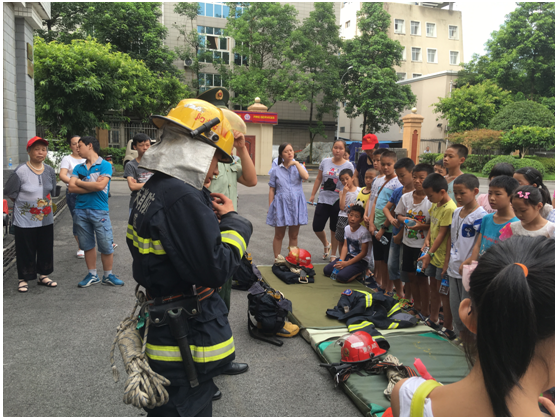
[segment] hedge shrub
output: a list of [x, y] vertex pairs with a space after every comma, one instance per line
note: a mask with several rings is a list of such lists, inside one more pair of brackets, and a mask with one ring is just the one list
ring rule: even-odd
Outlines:
[[443, 153], [425, 153], [420, 155], [419, 156], [419, 162], [421, 163], [425, 163], [429, 164], [433, 166], [434, 165], [436, 161], [443, 159]]
[[544, 166], [547, 173], [551, 174], [555, 173], [555, 158], [551, 158], [542, 157], [535, 159], [540, 162], [541, 162], [543, 166]]
[[537, 160], [528, 158], [521, 159], [517, 159], [511, 156], [507, 155], [502, 155], [497, 157], [486, 163], [482, 170], [482, 174], [488, 176], [495, 165], [499, 163], [510, 163], [516, 170], [525, 167], [532, 167], [537, 169], [544, 177], [546, 170], [543, 164]]
[[101, 148], [99, 153], [99, 157], [100, 156], [104, 158], [108, 155], [112, 155], [112, 162], [115, 164], [123, 164], [123, 159], [125, 158], [126, 148], [111, 148], [107, 147], [109, 148]]

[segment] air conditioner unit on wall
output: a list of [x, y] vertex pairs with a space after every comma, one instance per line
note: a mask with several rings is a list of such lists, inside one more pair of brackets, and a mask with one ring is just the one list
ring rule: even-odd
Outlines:
[[193, 64], [193, 60], [189, 58], [188, 58], [184, 60], [184, 66], [187, 67], [191, 66]]

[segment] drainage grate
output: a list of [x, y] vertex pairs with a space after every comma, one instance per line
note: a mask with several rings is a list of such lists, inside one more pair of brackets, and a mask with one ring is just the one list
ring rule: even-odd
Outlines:
[[[5, 268], [9, 266], [12, 261], [16, 258], [15, 242], [13, 241], [3, 250], [3, 264], [4, 268]], [[56, 205], [54, 212], [54, 222], [57, 216], [60, 212], [66, 205], [66, 200], [65, 196], [59, 200]], [[4, 269], [4, 273], [7, 270]]]

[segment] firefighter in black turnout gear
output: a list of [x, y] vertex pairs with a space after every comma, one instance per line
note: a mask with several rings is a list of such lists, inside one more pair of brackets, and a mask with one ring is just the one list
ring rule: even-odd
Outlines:
[[[167, 116], [152, 116], [153, 122], [163, 130], [161, 140], [150, 148], [139, 165], [155, 173], [137, 195], [129, 220], [127, 232], [127, 242], [133, 258], [133, 275], [135, 280], [147, 290], [148, 307], [142, 319], [149, 320], [146, 351], [151, 368], [170, 380], [168, 404], [152, 409], [145, 409], [149, 416], [179, 417], [212, 416], [211, 400], [217, 389], [212, 380], [235, 356], [234, 342], [227, 316], [228, 311], [222, 299], [214, 291], [226, 282], [239, 266], [252, 232], [252, 224], [236, 213], [231, 200], [220, 194], [211, 194], [207, 189], [213, 176], [218, 174], [217, 162], [231, 162], [230, 154], [234, 140], [230, 126], [220, 109], [206, 102], [194, 99], [181, 101]], [[141, 330], [144, 337], [144, 325]]]

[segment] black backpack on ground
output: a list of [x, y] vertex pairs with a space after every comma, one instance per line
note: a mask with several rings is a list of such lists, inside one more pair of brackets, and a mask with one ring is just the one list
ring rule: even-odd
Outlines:
[[[278, 346], [280, 346], [284, 343], [270, 336], [275, 336], [277, 332], [283, 329], [288, 313], [292, 311], [292, 305], [290, 300], [285, 299], [281, 293], [270, 287], [261, 280], [250, 287], [248, 291], [248, 322], [249, 332], [252, 337]], [[257, 325], [252, 322], [251, 315], [255, 318]]]

